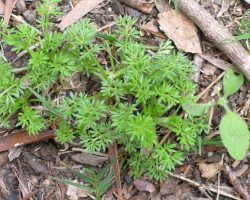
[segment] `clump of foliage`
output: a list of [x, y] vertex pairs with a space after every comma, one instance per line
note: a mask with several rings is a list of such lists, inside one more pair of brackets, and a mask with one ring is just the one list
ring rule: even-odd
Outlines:
[[[187, 102], [195, 102], [196, 85], [192, 82], [193, 65], [182, 53], [174, 51], [169, 41], [162, 43], [154, 52], [139, 41], [139, 33], [135, 27], [136, 20], [127, 16], [118, 18], [115, 28], [109, 34], [103, 35], [96, 32], [89, 19], [83, 19], [69, 27], [64, 33], [52, 31], [52, 24], [49, 19], [59, 13], [54, 1], [45, 0], [38, 10], [38, 28], [43, 31], [41, 36], [35, 29], [26, 24], [19, 25], [17, 29], [8, 27], [5, 32], [0, 32], [5, 45], [12, 45], [15, 52], [27, 51], [29, 58], [27, 66], [16, 68], [1, 60], [0, 71], [2, 75], [0, 82], [0, 114], [2, 126], [8, 126], [10, 119], [17, 116], [17, 126], [27, 129], [30, 134], [37, 134], [52, 124], [56, 126], [57, 140], [62, 143], [73, 140], [77, 137], [81, 138], [82, 145], [88, 151], [106, 151], [107, 147], [115, 141], [124, 146], [133, 177], [138, 177], [145, 174], [152, 178], [159, 180], [164, 178], [167, 171], [173, 170], [176, 164], [181, 164], [184, 154], [195, 146], [197, 136], [207, 129], [205, 117], [188, 116], [181, 114], [182, 106]], [[53, 89], [63, 84], [64, 80], [78, 72], [86, 73], [89, 77], [98, 77], [100, 89], [95, 95], [72, 91], [59, 98], [59, 102], [54, 101], [58, 96], [58, 91]], [[164, 134], [171, 131], [171, 135], [162, 145], [160, 141]], [[100, 61], [100, 57], [108, 57], [106, 64]], [[30, 48], [33, 44], [36, 48]]]
[[197, 116], [204, 115], [208, 110], [212, 106], [218, 106], [216, 105], [222, 106], [225, 110], [225, 114], [222, 118], [219, 127], [220, 134], [222, 141], [224, 145], [228, 150], [230, 155], [235, 159], [240, 160], [244, 158], [249, 147], [250, 131], [249, 133], [248, 127], [245, 121], [239, 116], [231, 110], [227, 104], [227, 98], [238, 91], [242, 85], [244, 81], [243, 75], [236, 76], [230, 68], [224, 77], [223, 82], [224, 93], [222, 97], [219, 93], [220, 98], [219, 98], [217, 103], [213, 104], [209, 103], [205, 104], [187, 103], [182, 107], [192, 116]]
[[237, 36], [233, 37], [237, 40], [240, 40], [247, 49], [249, 47], [250, 37], [250, 28], [249, 13], [250, 15], [249, 11], [250, 10], [246, 11], [242, 17], [242, 18], [239, 25], [238, 29], [235, 34]]

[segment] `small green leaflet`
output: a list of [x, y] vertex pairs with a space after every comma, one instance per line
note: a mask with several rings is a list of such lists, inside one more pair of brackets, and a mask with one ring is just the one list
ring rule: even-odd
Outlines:
[[212, 104], [210, 103], [203, 104], [199, 104], [192, 102], [187, 102], [183, 104], [182, 107], [185, 111], [186, 112], [190, 115], [193, 116], [201, 116], [206, 113], [207, 113], [209, 108], [210, 108]]
[[244, 78], [242, 74], [238, 76], [239, 75], [235, 75], [232, 69], [229, 69], [227, 73], [225, 75], [223, 80], [224, 94], [225, 98], [226, 98], [231, 95], [238, 91], [242, 85], [244, 81]]
[[247, 124], [236, 114], [230, 111], [224, 115], [224, 116], [221, 121], [219, 128], [220, 133], [222, 141], [224, 145], [228, 150], [230, 155], [235, 159], [238, 160], [242, 160], [244, 157], [248, 149], [249, 145], [250, 133], [248, 129]]
[[233, 37], [238, 41], [238, 40], [242, 40], [249, 39], [250, 37], [250, 33], [245, 33], [247, 34], [243, 34], [238, 36]]

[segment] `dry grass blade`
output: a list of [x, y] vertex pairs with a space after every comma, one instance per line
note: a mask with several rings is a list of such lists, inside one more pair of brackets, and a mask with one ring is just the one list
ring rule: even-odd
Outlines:
[[115, 179], [118, 195], [118, 200], [123, 200], [123, 196], [121, 182], [120, 173], [120, 169], [118, 157], [117, 147], [117, 143], [112, 144], [114, 145], [110, 145], [109, 150], [110, 158], [111, 160], [115, 159], [115, 160], [112, 166], [114, 173]]
[[63, 30], [69, 26], [74, 23], [82, 17], [92, 10], [97, 6], [105, 0], [90, 0], [92, 1], [86, 0], [81, 0], [70, 12], [63, 17], [61, 22], [59, 23], [59, 27], [62, 31]]

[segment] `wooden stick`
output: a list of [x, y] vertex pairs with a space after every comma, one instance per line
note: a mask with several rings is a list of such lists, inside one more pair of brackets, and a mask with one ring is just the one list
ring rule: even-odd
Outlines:
[[207, 38], [211, 40], [221, 51], [223, 51], [226, 56], [235, 64], [237, 68], [241, 71], [248, 81], [250, 81], [250, 55], [238, 41], [232, 41], [233, 37], [231, 33], [222, 25], [216, 20], [198, 3], [194, 0], [178, 0], [178, 5], [181, 11], [185, 14], [197, 25]]

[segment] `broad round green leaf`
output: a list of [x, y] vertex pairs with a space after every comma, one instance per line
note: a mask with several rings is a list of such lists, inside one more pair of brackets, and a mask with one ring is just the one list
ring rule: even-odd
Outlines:
[[242, 74], [240, 75], [236, 75], [233, 71], [232, 69], [229, 69], [227, 73], [225, 75], [223, 81], [224, 92], [224, 96], [227, 98], [229, 96], [233, 94], [239, 90], [244, 81], [244, 78]]
[[222, 119], [219, 128], [222, 141], [224, 145], [228, 150], [230, 155], [235, 159], [239, 160], [243, 159], [248, 149], [249, 145], [250, 132], [249, 131], [246, 123], [236, 114], [232, 112], [227, 112]]

